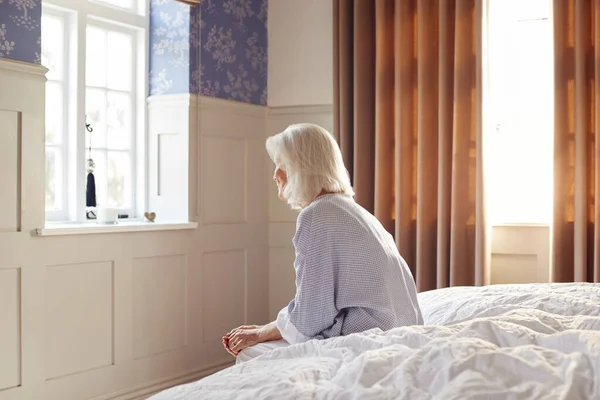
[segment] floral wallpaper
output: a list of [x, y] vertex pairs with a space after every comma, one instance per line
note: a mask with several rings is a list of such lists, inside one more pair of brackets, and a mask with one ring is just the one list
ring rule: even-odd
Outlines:
[[0, 57], [33, 63], [40, 64], [41, 60], [41, 0], [0, 0]]
[[200, 94], [254, 104], [267, 105], [267, 22], [268, 0], [205, 0], [202, 5], [201, 32], [202, 43], [201, 50], [201, 77]]
[[200, 7], [192, 7], [170, 0], [151, 0], [151, 40], [150, 70], [151, 94], [191, 93], [261, 105], [267, 105], [267, 22], [268, 0], [205, 0]]
[[[198, 68], [197, 57], [193, 57], [191, 53], [191, 33], [194, 29], [191, 25], [191, 14], [198, 13], [197, 9], [173, 0], [151, 0], [150, 19], [150, 90], [151, 94], [161, 94], [186, 93], [190, 92], [190, 71]], [[199, 32], [199, 26], [196, 21], [197, 29]]]

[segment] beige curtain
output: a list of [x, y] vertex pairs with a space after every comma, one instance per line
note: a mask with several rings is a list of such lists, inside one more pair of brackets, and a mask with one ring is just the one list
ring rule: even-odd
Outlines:
[[489, 283], [489, 261], [483, 197], [481, 96], [482, 0], [334, 0], [334, 131], [352, 178], [357, 201], [376, 216], [395, 237], [400, 252], [411, 268], [420, 291], [455, 285], [481, 285]]
[[596, 132], [600, 132], [600, 102], [595, 102], [600, 92], [600, 0], [554, 0], [555, 87], [554, 184], [554, 215], [552, 241], [552, 280], [558, 282], [583, 281], [600, 282], [600, 202], [600, 170], [600, 141], [596, 140]]

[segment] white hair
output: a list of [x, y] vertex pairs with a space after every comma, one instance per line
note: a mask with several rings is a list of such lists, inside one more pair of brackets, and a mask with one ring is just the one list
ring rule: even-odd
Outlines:
[[266, 149], [272, 161], [287, 173], [287, 181], [283, 193], [292, 209], [298, 210], [307, 206], [323, 191], [354, 196], [347, 169], [345, 167], [339, 146], [331, 134], [323, 128], [313, 124], [303, 123], [288, 126], [284, 131], [268, 138], [266, 142]]

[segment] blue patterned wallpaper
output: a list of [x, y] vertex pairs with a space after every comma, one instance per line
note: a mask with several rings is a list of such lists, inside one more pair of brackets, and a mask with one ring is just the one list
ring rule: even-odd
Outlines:
[[41, 60], [41, 0], [0, 0], [0, 57], [33, 63], [40, 64]]
[[151, 0], [150, 23], [150, 57], [149, 61], [150, 75], [150, 88], [151, 94], [189, 93], [191, 89], [191, 71], [198, 68], [197, 56], [193, 57], [191, 49], [191, 32], [199, 31], [198, 18], [193, 18], [196, 27], [191, 26], [191, 15], [199, 12], [199, 8], [193, 8], [173, 0]]
[[151, 0], [150, 73], [150, 92], [155, 95], [181, 93], [191, 93], [261, 105], [267, 105], [267, 22], [268, 0], [205, 0], [200, 7], [190, 7], [171, 0]]
[[201, 35], [202, 39], [201, 54], [201, 81], [200, 94], [254, 104], [267, 105], [267, 22], [268, 0], [205, 0], [202, 5]]

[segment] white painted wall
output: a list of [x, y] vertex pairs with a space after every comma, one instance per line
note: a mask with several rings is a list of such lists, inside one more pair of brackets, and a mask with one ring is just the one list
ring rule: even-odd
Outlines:
[[[125, 399], [144, 398], [154, 391], [202, 376], [231, 362], [232, 358], [221, 348], [221, 336], [232, 328], [245, 323], [266, 323], [268, 318], [268, 239], [264, 141], [266, 108], [238, 103], [197, 97], [168, 99], [153, 103], [150, 119], [189, 115], [189, 130], [154, 125], [153, 135], [172, 133], [169, 151], [191, 160], [186, 171], [178, 164], [172, 173], [186, 175], [191, 183], [189, 192], [172, 184], [185, 184], [181, 179], [165, 182], [165, 195], [171, 190], [187, 194], [181, 203], [200, 224], [196, 230], [40, 237], [31, 233], [44, 225], [44, 68], [0, 59], [0, 164], [0, 176], [3, 189], [0, 193], [0, 328], [0, 400], [38, 400]], [[152, 153], [158, 148], [149, 146]]]
[[268, 49], [269, 53], [268, 102], [271, 107], [305, 105], [331, 105], [333, 101], [333, 19], [332, 15], [333, 9], [332, 0], [269, 0], [268, 9]]

